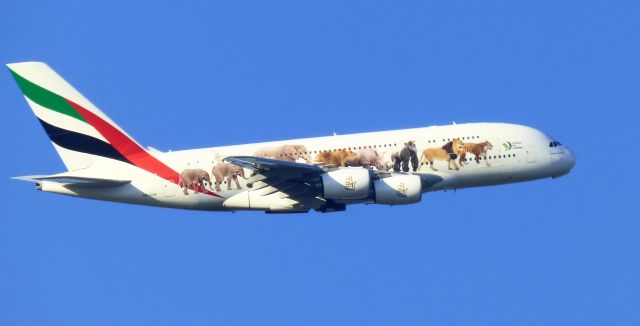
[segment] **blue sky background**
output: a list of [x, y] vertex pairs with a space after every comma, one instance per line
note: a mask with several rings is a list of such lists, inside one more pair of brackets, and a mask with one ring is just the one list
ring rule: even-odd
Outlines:
[[565, 178], [505, 186], [427, 194], [420, 204], [405, 207], [353, 206], [345, 213], [271, 216], [260, 213], [207, 213], [143, 207], [70, 198], [35, 191], [31, 184], [10, 180], [10, 176], [59, 172], [65, 169], [7, 71], [0, 78], [0, 137], [4, 140], [0, 168], [0, 325], [133, 325], [142, 324], [327, 325], [424, 324], [447, 325], [640, 325], [640, 224], [638, 190], [638, 131], [640, 96], [640, 4], [636, 1], [451, 1], [282, 1], [170, 2], [5, 1], [0, 6], [0, 62], [46, 61], [142, 144], [168, 150], [346, 133], [479, 121], [515, 122], [540, 128], [571, 147], [578, 157], [577, 167]]

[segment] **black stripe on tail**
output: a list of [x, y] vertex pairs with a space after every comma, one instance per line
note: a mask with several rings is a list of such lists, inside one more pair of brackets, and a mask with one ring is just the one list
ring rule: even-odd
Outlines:
[[131, 164], [132, 163], [128, 160], [110, 144], [99, 139], [79, 133], [67, 130], [51, 125], [40, 119], [39, 120], [52, 142], [61, 147], [66, 149], [104, 157], [120, 161]]

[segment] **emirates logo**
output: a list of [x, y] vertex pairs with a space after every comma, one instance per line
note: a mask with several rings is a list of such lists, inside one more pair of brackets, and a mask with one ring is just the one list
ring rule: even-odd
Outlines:
[[400, 183], [397, 188], [396, 191], [396, 195], [399, 197], [407, 197], [408, 192], [408, 188], [403, 184], [405, 183]]
[[351, 175], [345, 179], [344, 186], [346, 190], [351, 190], [351, 191], [355, 190], [356, 186], [356, 182]]

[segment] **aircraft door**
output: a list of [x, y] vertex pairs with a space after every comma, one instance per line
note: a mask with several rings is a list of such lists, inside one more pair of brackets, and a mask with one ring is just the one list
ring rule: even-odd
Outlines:
[[525, 148], [525, 153], [526, 159], [528, 163], [535, 163], [537, 160], [537, 155], [535, 149], [535, 148], [529, 146]]

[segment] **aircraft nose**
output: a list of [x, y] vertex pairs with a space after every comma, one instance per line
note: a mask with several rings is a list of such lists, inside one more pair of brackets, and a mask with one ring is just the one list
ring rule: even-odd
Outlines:
[[576, 157], [574, 153], [568, 148], [564, 145], [563, 150], [561, 155], [557, 155], [561, 153], [551, 154], [552, 164], [554, 168], [554, 173], [551, 177], [556, 178], [563, 176], [567, 174], [572, 170], [576, 163]]
[[576, 157], [574, 153], [571, 150], [567, 149], [566, 154], [565, 154], [567, 158], [566, 157], [567, 165], [567, 170], [570, 170], [575, 166], [576, 162]]
[[573, 152], [567, 148], [566, 147], [562, 158], [562, 159], [556, 163], [557, 173], [557, 174], [553, 176], [555, 178], [563, 176], [569, 173], [576, 163], [576, 158]]

